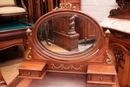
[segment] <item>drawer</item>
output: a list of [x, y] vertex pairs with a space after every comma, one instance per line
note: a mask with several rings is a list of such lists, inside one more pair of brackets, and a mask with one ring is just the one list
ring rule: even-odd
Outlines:
[[113, 80], [113, 76], [109, 75], [90, 75], [90, 79], [94, 81], [99, 81], [112, 82]]
[[89, 74], [87, 78], [87, 83], [92, 83], [105, 84], [116, 84], [115, 81], [115, 76], [113, 75], [109, 75], [95, 74]]
[[42, 61], [25, 61], [20, 65], [18, 71], [19, 69], [19, 73], [18, 77], [21, 78], [25, 78], [38, 79], [42, 79], [46, 73], [46, 62]]
[[22, 76], [28, 76], [35, 77], [39, 77], [43, 74], [42, 73], [41, 71], [37, 71], [25, 70], [19, 70], [19, 75]]

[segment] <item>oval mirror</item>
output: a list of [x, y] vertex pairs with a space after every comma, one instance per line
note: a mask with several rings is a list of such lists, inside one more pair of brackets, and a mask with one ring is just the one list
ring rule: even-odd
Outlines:
[[[35, 23], [34, 30], [36, 37], [34, 37], [36, 41], [44, 51], [46, 50], [47, 52], [59, 55], [63, 55], [67, 56], [71, 55], [84, 54], [91, 53], [90, 55], [98, 50], [99, 50], [102, 45], [103, 41], [103, 33], [101, 28], [97, 22], [91, 17], [84, 13], [78, 11], [72, 10], [56, 10], [58, 11], [53, 11], [48, 13], [44, 15]], [[94, 52], [91, 52], [92, 51]]]

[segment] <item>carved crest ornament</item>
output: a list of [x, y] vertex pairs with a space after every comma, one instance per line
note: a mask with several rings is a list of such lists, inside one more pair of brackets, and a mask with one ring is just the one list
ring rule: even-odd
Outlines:
[[118, 8], [116, 9], [112, 9], [110, 12], [109, 18], [110, 17], [121, 18], [126, 19], [130, 19], [130, 0], [116, 0], [117, 4], [118, 4]]
[[53, 10], [66, 9], [76, 10], [76, 6], [74, 6], [70, 3], [69, 2], [67, 3], [60, 3], [59, 7], [55, 7]]

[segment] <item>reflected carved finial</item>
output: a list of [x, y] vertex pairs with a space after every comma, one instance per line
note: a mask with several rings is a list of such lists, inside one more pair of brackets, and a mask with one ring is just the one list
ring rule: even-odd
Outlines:
[[60, 6], [59, 4], [60, 7], [55, 7], [53, 10], [66, 9], [76, 10], [76, 6], [74, 6], [70, 3], [69, 2], [65, 3], [60, 3]]

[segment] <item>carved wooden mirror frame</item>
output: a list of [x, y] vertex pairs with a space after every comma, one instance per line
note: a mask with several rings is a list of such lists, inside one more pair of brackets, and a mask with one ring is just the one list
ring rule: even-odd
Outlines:
[[[115, 66], [115, 62], [113, 53], [109, 50], [109, 33], [111, 33], [107, 30], [104, 34], [102, 29], [100, 26], [97, 21], [87, 14], [84, 13], [80, 11], [69, 9], [60, 9], [58, 10], [52, 11], [44, 15], [37, 20], [32, 31], [29, 28], [27, 31], [28, 43], [28, 47], [25, 52], [24, 55], [25, 60], [24, 61], [20, 66], [19, 69], [19, 77], [25, 78], [38, 79], [42, 79], [44, 76], [46, 72], [56, 72], [63, 73], [82, 74], [88, 74], [87, 83], [105, 84], [106, 85], [107, 84], [115, 86], [115, 83], [117, 86], [116, 73]], [[91, 24], [94, 29], [96, 32], [96, 39], [91, 49], [83, 51], [78, 53], [79, 52], [72, 54], [61, 54], [48, 50], [43, 44], [42, 46], [38, 38], [38, 30], [40, 25], [49, 18], [61, 15], [65, 15], [66, 16], [65, 14], [68, 14], [77, 15], [81, 17]], [[113, 79], [104, 82], [102, 76], [99, 78], [101, 80], [97, 81], [96, 81], [90, 78], [92, 77], [93, 79], [96, 73], [98, 75], [96, 76], [105, 75], [106, 75]], [[65, 33], [68, 37], [72, 35], [76, 34], [77, 31], [69, 27], [66, 29], [68, 29], [67, 33]], [[62, 39], [62, 35], [61, 37], [56, 37]], [[88, 27], [86, 28], [82, 28], [84, 29], [88, 29]], [[93, 29], [93, 28], [89, 27], [89, 29]], [[70, 39], [70, 43], [71, 41], [73, 39]], [[76, 24], [76, 19], [75, 22]], [[76, 40], [77, 41], [80, 39]]]
[[[101, 27], [100, 26], [93, 18], [86, 14], [79, 11], [73, 10], [58, 10], [56, 11], [52, 11], [42, 16], [35, 24], [34, 28], [32, 32], [29, 30], [27, 30], [28, 39], [29, 43], [28, 47], [25, 53], [25, 60], [44, 60], [48, 65], [48, 69], [52, 70], [50, 69], [53, 69], [50, 67], [52, 63], [55, 64], [53, 63], [60, 64], [64, 64], [64, 63], [68, 65], [72, 64], [77, 66], [78, 65], [84, 65], [83, 70], [82, 68], [83, 72], [86, 72], [87, 68], [87, 66], [89, 63], [96, 64], [108, 64], [107, 59], [109, 59], [108, 55], [106, 58], [107, 53], [109, 53], [111, 54], [111, 52], [109, 52], [108, 46], [109, 40], [109, 36], [108, 32], [105, 36], [104, 34]], [[62, 13], [64, 14], [68, 13], [72, 13], [79, 14], [88, 19], [95, 25], [98, 30], [99, 36], [100, 37], [97, 41], [96, 44], [95, 44], [93, 49], [87, 53], [86, 52], [77, 54], [75, 55], [63, 55], [57, 54], [46, 49], [38, 42], [37, 37], [37, 33], [36, 35], [37, 29], [39, 25], [43, 20], [52, 16], [54, 16]], [[112, 60], [114, 59], [110, 60], [110, 61], [114, 61]], [[113, 64], [112, 62], [111, 64]]]
[[[47, 16], [48, 18], [52, 16], [60, 15], [68, 13], [72, 13], [76, 14], [80, 12], [77, 11], [67, 10], [57, 10], [59, 11], [54, 11], [47, 14], [43, 16], [36, 22], [32, 33], [33, 43], [38, 53], [39, 50], [40, 55], [46, 54], [45, 55], [49, 56], [49, 58], [52, 58], [56, 60], [69, 61], [74, 61], [78, 60], [79, 62], [79, 59], [83, 59], [83, 57], [88, 57], [92, 55], [97, 51], [101, 49], [104, 43], [104, 36], [103, 32], [101, 28], [96, 21], [92, 21], [90, 20], [94, 20], [94, 19], [82, 13], [79, 14], [82, 15], [84, 17], [88, 17], [89, 21], [90, 21], [95, 25], [93, 26], [97, 26], [95, 27], [100, 29], [98, 30], [97, 31], [99, 36], [97, 37], [99, 37], [96, 44], [95, 43], [94, 49], [91, 49], [93, 50], [87, 53], [84, 52], [84, 53], [76, 55], [66, 55], [68, 56], [64, 55], [61, 55], [57, 54], [45, 49], [43, 46], [41, 46], [37, 38], [37, 29], [39, 25], [42, 21], [42, 19], [43, 21], [45, 17], [45, 20]], [[41, 51], [42, 49], [42, 53]], [[68, 58], [69, 56], [69, 60]]]

